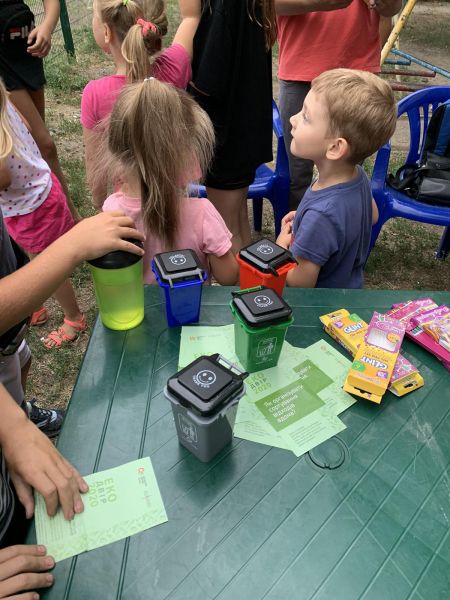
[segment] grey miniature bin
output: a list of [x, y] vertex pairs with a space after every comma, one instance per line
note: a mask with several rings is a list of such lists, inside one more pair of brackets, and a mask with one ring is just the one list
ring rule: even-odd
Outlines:
[[200, 460], [207, 463], [227, 445], [231, 442], [238, 402], [245, 393], [245, 385], [243, 380], [248, 374], [239, 370], [222, 356], [218, 354], [208, 356], [201, 356], [169, 379], [164, 391], [166, 397], [171, 403], [179, 442]]

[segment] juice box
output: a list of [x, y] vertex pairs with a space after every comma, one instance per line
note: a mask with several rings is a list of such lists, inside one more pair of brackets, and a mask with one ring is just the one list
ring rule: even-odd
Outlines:
[[426, 328], [431, 325], [433, 321], [445, 318], [450, 314], [450, 308], [444, 305], [439, 306], [430, 298], [426, 298], [407, 302], [395, 306], [385, 314], [399, 320], [406, 325], [406, 335], [419, 345], [437, 357], [442, 363], [445, 368], [450, 371], [450, 352], [426, 332]]
[[387, 388], [393, 373], [405, 332], [405, 327], [401, 322], [374, 311], [363, 341], [357, 351], [343, 387], [344, 390], [352, 394], [362, 397], [379, 404]]
[[[350, 314], [348, 310], [343, 309], [338, 310], [319, 317], [322, 323], [326, 332], [349, 353], [354, 356], [363, 341], [369, 325], [355, 313]], [[413, 364], [399, 353], [389, 384], [388, 390], [398, 396], [402, 396], [423, 386], [425, 382], [417, 369]]]

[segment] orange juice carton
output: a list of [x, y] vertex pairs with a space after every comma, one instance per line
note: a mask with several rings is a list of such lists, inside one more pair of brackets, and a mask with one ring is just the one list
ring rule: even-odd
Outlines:
[[396, 363], [405, 332], [405, 327], [401, 322], [376, 312], [374, 312], [363, 341], [357, 351], [343, 387], [345, 391], [369, 400], [379, 404], [386, 391]]
[[[319, 317], [327, 333], [348, 352], [354, 357], [359, 347], [363, 341], [369, 325], [355, 313], [350, 314], [348, 310], [344, 309], [340, 309]], [[398, 396], [402, 396], [423, 386], [425, 382], [415, 366], [403, 356], [400, 353], [395, 364], [389, 384], [388, 390]]]

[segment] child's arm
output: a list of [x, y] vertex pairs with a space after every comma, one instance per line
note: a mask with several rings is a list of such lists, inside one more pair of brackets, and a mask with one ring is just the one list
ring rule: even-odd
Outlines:
[[298, 264], [299, 265], [287, 273], [287, 284], [292, 287], [309, 288], [314, 288], [316, 285], [321, 266], [300, 257], [296, 257]]
[[92, 201], [95, 208], [101, 210], [103, 204], [107, 196], [107, 178], [103, 174], [99, 174], [98, 169], [99, 155], [101, 143], [101, 133], [94, 130], [83, 127], [83, 137], [85, 149], [85, 159], [86, 179], [92, 195]]
[[77, 471], [58, 451], [49, 440], [27, 417], [25, 413], [17, 404], [4, 387], [0, 384], [0, 445], [11, 479], [14, 484], [18, 497], [25, 509], [27, 518], [31, 518], [34, 511], [33, 487], [43, 495], [49, 516], [54, 516], [60, 503], [66, 519], [72, 519], [75, 513], [82, 513], [84, 506], [79, 492], [88, 492], [88, 486]]
[[179, 7], [182, 20], [176, 32], [172, 44], [177, 43], [183, 45], [191, 58], [192, 60], [193, 50], [193, 39], [197, 30], [201, 15], [201, 0], [179, 0]]
[[5, 189], [9, 187], [11, 183], [11, 177], [10, 172], [5, 162], [0, 162], [0, 189]]
[[[320, 266], [308, 260], [297, 257], [298, 266], [287, 273], [287, 284], [292, 287], [315, 288], [320, 270]], [[289, 250], [292, 239], [292, 223], [296, 212], [291, 211], [290, 213], [283, 218], [280, 233], [276, 241], [277, 244], [288, 250]]]
[[42, 58], [48, 55], [51, 47], [51, 37], [59, 18], [60, 12], [60, 7], [59, 0], [43, 0], [44, 6], [45, 16], [42, 22], [31, 31], [28, 37], [28, 47], [27, 52], [36, 57]]
[[54, 242], [27, 265], [0, 279], [0, 335], [26, 317], [51, 296], [56, 289], [69, 277], [77, 265], [83, 261], [93, 259], [115, 250], [121, 250], [142, 256], [144, 252], [137, 246], [124, 238], [143, 240], [143, 235], [134, 228], [134, 221], [119, 211], [102, 213], [83, 220]]
[[227, 253], [219, 257], [212, 254], [208, 256], [210, 264], [211, 270], [214, 277], [220, 285], [234, 285], [237, 283], [239, 274], [239, 268], [236, 259], [231, 250], [230, 249]]

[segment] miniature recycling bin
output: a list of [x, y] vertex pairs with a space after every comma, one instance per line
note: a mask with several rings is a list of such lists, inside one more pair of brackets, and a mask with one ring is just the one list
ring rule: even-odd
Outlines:
[[155, 255], [152, 262], [152, 270], [162, 291], [165, 303], [167, 322], [169, 326], [175, 326], [198, 322], [201, 302], [202, 286], [207, 277], [207, 275], [194, 251], [189, 249], [185, 249], [162, 253]]
[[[144, 317], [144, 294], [143, 271], [143, 257], [124, 251], [114, 251], [88, 262], [93, 278], [98, 307], [103, 324], [108, 328], [115, 330], [127, 330], [135, 327], [141, 323]], [[128, 240], [142, 248], [142, 242], [128, 238]]]
[[297, 266], [297, 262], [291, 252], [274, 243], [267, 239], [263, 239], [240, 250], [237, 259], [240, 269], [240, 289], [246, 289], [261, 285], [274, 289], [281, 295], [282, 295], [286, 279], [287, 272]]
[[261, 286], [259, 287], [232, 293], [233, 298], [230, 305], [234, 318], [235, 352], [244, 368], [250, 373], [277, 366], [287, 329], [293, 322], [292, 311], [290, 307], [279, 294], [272, 289]]
[[239, 370], [218, 353], [210, 356], [201, 356], [169, 379], [164, 391], [166, 397], [171, 403], [179, 442], [200, 460], [204, 462], [208, 462], [231, 441], [238, 403], [245, 392], [245, 385], [243, 381], [248, 374]]

